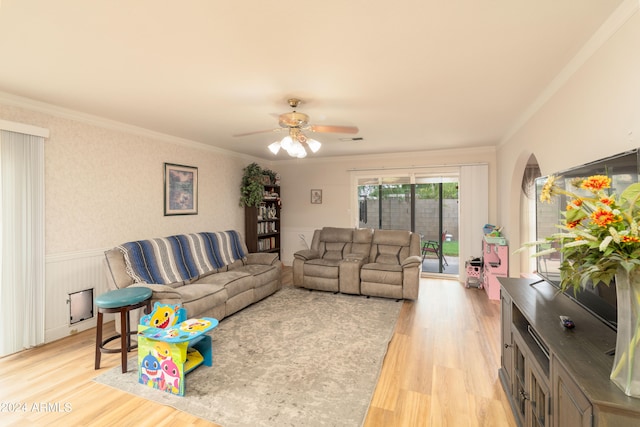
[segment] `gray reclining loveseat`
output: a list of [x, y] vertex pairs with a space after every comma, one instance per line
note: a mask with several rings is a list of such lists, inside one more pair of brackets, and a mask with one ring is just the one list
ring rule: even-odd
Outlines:
[[421, 270], [420, 245], [420, 236], [409, 231], [401, 230], [357, 229], [347, 228], [324, 227], [323, 229], [315, 230], [310, 249], [299, 251], [294, 254], [293, 269], [293, 286], [319, 290], [402, 299], [417, 299], [419, 292], [419, 281]]

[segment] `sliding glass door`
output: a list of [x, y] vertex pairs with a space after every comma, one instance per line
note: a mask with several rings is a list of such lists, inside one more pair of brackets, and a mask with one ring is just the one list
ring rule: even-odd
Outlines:
[[422, 235], [423, 272], [459, 275], [459, 228], [458, 177], [439, 177], [416, 177], [416, 218], [414, 231]]
[[459, 232], [458, 209], [458, 179], [456, 175], [448, 176], [432, 176], [412, 174], [405, 176], [397, 176], [370, 178], [366, 177], [358, 178], [359, 227], [382, 229], [405, 229], [421, 234], [421, 257], [423, 261], [423, 272], [459, 275], [459, 265], [458, 238]]

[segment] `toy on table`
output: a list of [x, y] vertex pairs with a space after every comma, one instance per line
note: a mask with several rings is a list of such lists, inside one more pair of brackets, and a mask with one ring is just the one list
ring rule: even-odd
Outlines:
[[205, 334], [219, 325], [215, 318], [186, 319], [186, 310], [178, 305], [166, 305], [155, 302], [153, 311], [142, 318], [138, 327], [138, 363], [139, 383], [173, 394], [183, 396], [185, 389], [185, 375], [202, 364], [212, 367], [212, 358], [211, 337]]

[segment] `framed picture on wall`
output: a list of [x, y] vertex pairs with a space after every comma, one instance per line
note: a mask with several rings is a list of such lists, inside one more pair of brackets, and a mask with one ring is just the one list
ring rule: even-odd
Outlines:
[[322, 190], [320, 189], [312, 189], [311, 192], [311, 203], [314, 204], [322, 204]]
[[166, 163], [164, 165], [164, 215], [193, 215], [198, 213], [198, 169], [195, 167]]

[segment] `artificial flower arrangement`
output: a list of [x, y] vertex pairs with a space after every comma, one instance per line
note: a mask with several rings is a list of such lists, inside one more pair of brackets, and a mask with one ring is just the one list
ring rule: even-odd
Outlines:
[[556, 184], [557, 178], [551, 175], [544, 184], [540, 197], [541, 201], [550, 202], [552, 197], [561, 194], [569, 197], [562, 223], [556, 226], [562, 231], [548, 236], [545, 240], [526, 243], [524, 247], [551, 244], [550, 248], [537, 252], [533, 256], [540, 256], [559, 251], [563, 254], [561, 265], [561, 286], [562, 290], [572, 287], [576, 292], [591, 280], [595, 284], [602, 283], [609, 285], [620, 266], [629, 272], [640, 266], [640, 239], [638, 222], [640, 218], [640, 183], [631, 184], [618, 196], [607, 191], [611, 186], [611, 179], [603, 175], [596, 175], [586, 178], [577, 178], [571, 181], [572, 186], [591, 192], [591, 196], [582, 196], [562, 188]]
[[559, 187], [554, 176], [549, 177], [543, 187], [540, 198], [544, 202], [550, 202], [553, 196], [565, 195], [569, 198], [562, 223], [556, 226], [561, 230], [543, 240], [525, 244], [523, 248], [535, 245], [551, 245], [549, 249], [539, 251], [533, 256], [540, 256], [560, 251], [563, 255], [560, 266], [561, 280], [560, 286], [562, 290], [573, 288], [574, 292], [586, 287], [590, 280], [595, 285], [604, 284], [608, 286], [616, 276], [618, 307], [617, 337], [615, 358], [610, 376], [611, 380], [629, 396], [640, 397], [640, 371], [636, 366], [639, 361], [636, 350], [640, 347], [640, 246], [639, 224], [640, 218], [640, 183], [631, 184], [618, 195], [610, 193], [611, 179], [603, 175], [595, 175], [587, 178], [578, 178], [571, 181], [572, 186], [586, 191], [591, 195], [583, 196]]

